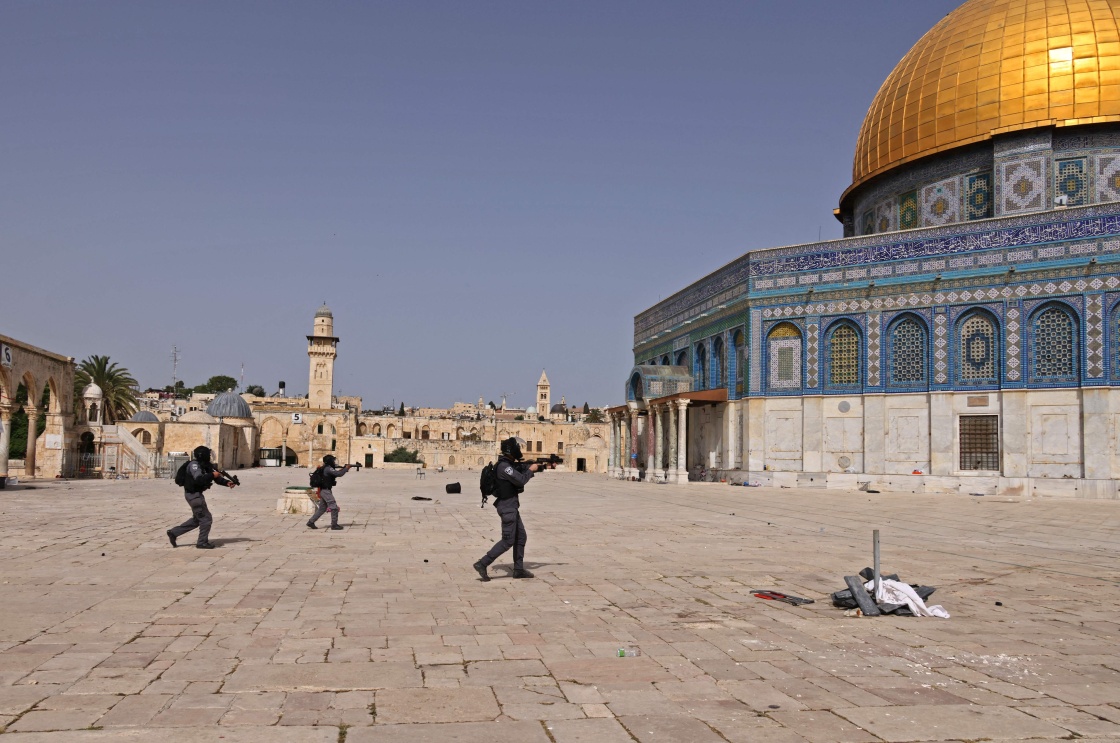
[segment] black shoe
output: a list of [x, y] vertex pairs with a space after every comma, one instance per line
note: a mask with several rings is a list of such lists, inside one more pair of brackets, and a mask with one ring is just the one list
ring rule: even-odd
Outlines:
[[172, 547], [175, 548], [177, 547], [176, 537], [170, 529], [166, 533]]
[[307, 522], [306, 526], [311, 529], [317, 529], [318, 527], [313, 523]]
[[480, 561], [478, 561], [471, 566], [479, 573], [480, 577], [483, 582], [487, 582], [491, 580], [487, 572], [487, 566]]
[[535, 578], [534, 574], [527, 570], [523, 568], [518, 568], [514, 567], [512, 574], [512, 577], [516, 579], [522, 579]]
[[340, 525], [336, 524], [332, 524], [329, 528], [332, 530], [344, 530], [342, 529], [345, 528]]
[[196, 549], [215, 549], [217, 546], [209, 542], [202, 543], [196, 544]]

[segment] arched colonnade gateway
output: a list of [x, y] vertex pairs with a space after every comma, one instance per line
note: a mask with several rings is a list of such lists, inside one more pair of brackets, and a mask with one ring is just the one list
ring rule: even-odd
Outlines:
[[1120, 498], [1120, 164], [1120, 0], [1089, 4], [1068, 0], [969, 0], [943, 19], [904, 57], [874, 97], [857, 141], [852, 180], [835, 211], [845, 237], [817, 243], [749, 252], [636, 316], [634, 326], [634, 366], [625, 379], [625, 404], [612, 409], [611, 471], [630, 477], [685, 482], [689, 471], [708, 469], [719, 479], [797, 486], [856, 487], [871, 481], [880, 489]]

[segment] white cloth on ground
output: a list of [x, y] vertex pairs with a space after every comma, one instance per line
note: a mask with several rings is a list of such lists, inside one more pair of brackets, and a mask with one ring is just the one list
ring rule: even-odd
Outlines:
[[[901, 582], [888, 579], [881, 579], [879, 589], [875, 596], [877, 603], [904, 604], [910, 608], [914, 615], [919, 617], [926, 616], [942, 618], [950, 618], [949, 614], [941, 605], [927, 606], [910, 585]], [[869, 593], [874, 591], [874, 579], [864, 584]]]

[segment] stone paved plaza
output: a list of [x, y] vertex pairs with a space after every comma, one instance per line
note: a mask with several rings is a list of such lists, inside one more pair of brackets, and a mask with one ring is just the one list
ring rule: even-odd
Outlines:
[[[245, 471], [241, 490], [210, 492], [218, 550], [171, 549], [163, 532], [189, 513], [180, 493], [168, 481], [42, 482], [0, 495], [0, 553], [5, 567], [0, 594], [0, 720], [12, 741], [294, 741], [511, 743], [1000, 740], [1083, 738], [1120, 740], [1119, 504], [1108, 502], [755, 489], [713, 484], [674, 487], [612, 481], [596, 475], [546, 473], [531, 482], [522, 507], [529, 534], [527, 562], [536, 580], [510, 580], [505, 557], [483, 584], [470, 566], [496, 538], [499, 522], [492, 508], [479, 509], [475, 473], [351, 472], [337, 487], [345, 531], [308, 530], [301, 515], [277, 515], [274, 504], [286, 483], [305, 484], [306, 470]], [[932, 599], [952, 613], [952, 619], [848, 618], [826, 598], [870, 561], [872, 528], [882, 530], [884, 571], [940, 588]], [[751, 588], [773, 588], [818, 600], [800, 608], [752, 598]], [[442, 485], [461, 478], [466, 493], [446, 496]], [[619, 647], [641, 649], [640, 657], [616, 657]]]

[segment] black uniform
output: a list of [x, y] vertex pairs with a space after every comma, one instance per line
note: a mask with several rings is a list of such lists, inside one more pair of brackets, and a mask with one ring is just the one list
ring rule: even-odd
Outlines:
[[196, 546], [204, 548], [211, 546], [208, 539], [213, 520], [206, 503], [203, 493], [215, 483], [225, 486], [230, 484], [230, 481], [214, 472], [207, 457], [205, 461], [191, 460], [187, 467], [187, 481], [184, 487], [184, 496], [192, 512], [192, 518], [166, 532], [174, 547], [176, 538], [197, 528], [199, 532]]
[[323, 469], [324, 484], [318, 491], [320, 499], [314, 514], [306, 525], [313, 528], [316, 521], [327, 511], [331, 511], [331, 518], [332, 528], [340, 528], [338, 524], [339, 507], [333, 495], [333, 488], [336, 484], [338, 478], [346, 474], [347, 468], [335, 468], [329, 464], [324, 464]]
[[527, 537], [524, 525], [519, 514], [519, 495], [524, 489], [526, 483], [533, 477], [534, 473], [526, 467], [519, 466], [505, 453], [499, 457], [496, 467], [495, 507], [501, 518], [502, 528], [502, 537], [479, 562], [484, 568], [490, 566], [500, 555], [513, 548], [514, 571], [523, 571], [524, 554]]

